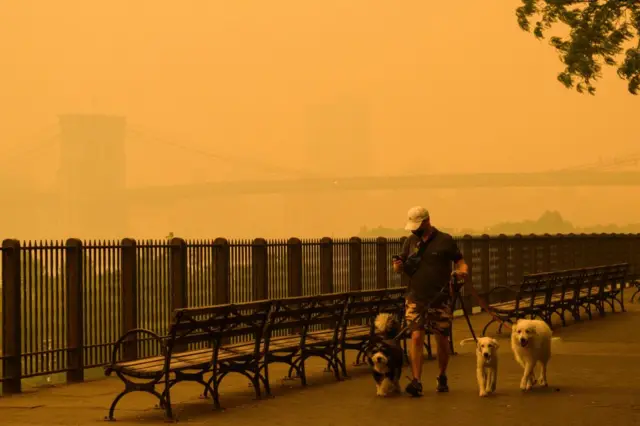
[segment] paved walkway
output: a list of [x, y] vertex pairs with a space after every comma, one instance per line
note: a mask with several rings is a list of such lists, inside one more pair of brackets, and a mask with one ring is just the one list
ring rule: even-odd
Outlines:
[[[549, 369], [550, 387], [523, 394], [518, 388], [522, 371], [512, 358], [506, 335], [502, 337], [498, 393], [490, 398], [478, 398], [475, 377], [475, 361], [472, 345], [457, 348], [460, 354], [452, 358], [449, 375], [451, 393], [438, 395], [432, 390], [435, 386], [436, 362], [427, 360], [424, 373], [425, 397], [417, 399], [404, 396], [383, 399], [375, 397], [375, 389], [366, 367], [351, 367], [352, 377], [344, 382], [335, 383], [331, 375], [322, 372], [323, 365], [314, 362], [309, 368], [309, 387], [301, 389], [298, 382], [278, 382], [273, 385], [275, 398], [255, 402], [245, 379], [229, 376], [222, 389], [221, 400], [225, 410], [212, 411], [209, 400], [201, 400], [197, 397], [201, 390], [189, 384], [178, 385], [172, 394], [179, 422], [193, 424], [232, 423], [246, 426], [283, 425], [298, 425], [302, 420], [306, 426], [324, 425], [421, 425], [431, 423], [446, 424], [509, 424], [522, 426], [559, 424], [584, 426], [591, 425], [606, 426], [640, 424], [640, 303], [627, 304], [627, 313], [613, 314], [557, 329], [555, 334], [563, 339], [554, 343], [554, 352]], [[18, 396], [0, 397], [0, 422], [4, 425], [77, 425], [101, 424], [110, 403], [122, 385], [116, 379], [103, 379], [86, 383], [31, 391]], [[117, 425], [159, 424], [163, 422], [162, 411], [152, 408], [156, 400], [145, 394], [132, 394], [124, 398], [116, 411]], [[456, 341], [469, 336], [462, 319], [455, 320]], [[473, 320], [477, 330], [486, 320], [486, 315], [476, 315]], [[272, 377], [283, 377], [285, 370], [273, 368]]]

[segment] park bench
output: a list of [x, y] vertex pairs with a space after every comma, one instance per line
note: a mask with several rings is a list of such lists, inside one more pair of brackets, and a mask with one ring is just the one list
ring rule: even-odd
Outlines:
[[579, 294], [577, 300], [577, 304], [584, 309], [585, 309], [589, 319], [592, 319], [592, 311], [594, 310], [598, 311], [601, 316], [605, 315], [604, 308], [604, 296], [603, 289], [606, 276], [606, 268], [601, 266], [597, 267], [584, 268], [585, 272], [580, 288]]
[[[109, 410], [108, 420], [114, 420], [115, 407], [122, 397], [129, 393], [139, 391], [150, 393], [158, 398], [160, 407], [164, 409], [167, 418], [172, 420], [171, 388], [181, 382], [190, 381], [198, 383], [204, 387], [204, 394], [210, 393], [213, 397], [215, 407], [219, 407], [219, 394], [218, 389], [222, 380], [228, 373], [235, 372], [245, 375], [253, 385], [257, 397], [260, 397], [260, 382], [266, 383], [266, 378], [260, 374], [260, 360], [262, 356], [260, 344], [271, 307], [272, 301], [261, 301], [234, 305], [233, 304], [199, 308], [178, 309], [174, 311], [168, 335], [162, 337], [148, 330], [136, 329], [128, 331], [115, 344], [112, 355], [112, 361], [105, 369], [106, 376], [114, 373], [123, 381], [125, 388], [114, 400]], [[122, 347], [131, 346], [130, 337], [141, 334], [149, 336], [158, 344], [161, 355], [122, 360], [118, 355]], [[211, 372], [211, 378], [205, 380], [204, 375]], [[158, 391], [156, 387], [163, 387], [162, 393]], [[138, 383], [131, 379], [146, 380]]]
[[624, 312], [623, 291], [628, 263], [617, 264], [525, 275], [521, 284], [517, 287], [497, 286], [488, 293], [487, 298], [494, 291], [505, 291], [511, 293], [513, 300], [507, 302], [493, 303], [488, 306], [494, 315], [482, 331], [483, 336], [491, 324], [499, 320], [501, 321], [498, 332], [502, 329], [502, 321], [511, 324], [522, 318], [541, 318], [551, 325], [552, 315], [557, 314], [560, 318], [563, 326], [566, 325], [565, 313], [570, 312], [575, 320], [581, 320], [580, 308], [582, 308], [592, 320], [592, 307], [602, 315], [605, 315], [605, 304], [610, 304], [613, 313], [617, 302]]
[[[265, 370], [265, 391], [270, 394], [268, 369], [271, 363], [284, 363], [290, 366], [287, 379], [299, 378], [302, 385], [306, 386], [307, 382], [305, 362], [312, 357], [318, 357], [327, 361], [329, 368], [334, 374], [337, 380], [341, 380], [340, 371], [346, 370], [339, 355], [339, 335], [349, 295], [345, 293], [339, 293], [305, 297], [298, 297], [276, 300], [265, 329], [263, 363], [261, 367]], [[286, 333], [277, 333], [285, 329]]]
[[404, 318], [402, 314], [404, 310], [404, 295], [406, 288], [402, 287], [393, 289], [358, 291], [349, 293], [349, 296], [341, 329], [339, 345], [344, 376], [347, 376], [346, 365], [346, 350], [357, 350], [354, 365], [360, 365], [366, 362], [364, 358], [368, 348], [374, 339], [375, 334], [374, 319], [380, 313], [390, 313], [396, 316], [401, 325]]
[[558, 315], [563, 325], [567, 325], [565, 315], [568, 311], [576, 321], [580, 321], [580, 308], [582, 304], [580, 297], [583, 285], [587, 282], [587, 278], [589, 271], [585, 269], [558, 271], [553, 274], [554, 278], [555, 284], [552, 288], [552, 293], [549, 302], [547, 313], [548, 322], [550, 322], [554, 314]]
[[615, 312], [615, 305], [617, 302], [622, 312], [625, 312], [624, 301], [624, 289], [628, 278], [629, 264], [625, 263], [613, 265], [607, 269], [607, 275], [605, 285], [603, 289], [603, 294], [605, 302], [609, 304], [611, 307], [612, 312]]
[[518, 287], [508, 286], [496, 286], [484, 295], [489, 301], [495, 292], [507, 293], [509, 297], [500, 296], [500, 300], [510, 300], [503, 302], [493, 303], [488, 306], [491, 310], [493, 315], [489, 322], [484, 327], [482, 334], [484, 336], [489, 326], [495, 322], [499, 321], [500, 323], [498, 330], [500, 334], [504, 322], [510, 324], [521, 318], [537, 318], [546, 319], [546, 311], [548, 303], [548, 296], [549, 286], [552, 274], [548, 273], [538, 273], [524, 276], [522, 282]]
[[629, 281], [630, 285], [634, 288], [634, 292], [631, 297], [631, 302], [634, 303], [635, 299], [638, 294], [640, 294], [640, 274], [635, 274], [629, 277]]
[[[623, 293], [628, 267], [626, 263], [617, 264], [584, 268], [580, 270], [575, 270], [580, 272], [580, 279], [575, 291], [573, 293], [574, 310], [576, 314], [573, 318], [580, 320], [579, 308], [583, 308], [586, 312], [589, 318], [592, 319], [592, 307], [596, 309], [601, 316], [605, 316], [605, 307], [607, 303], [611, 308], [612, 312], [616, 312], [615, 303], [618, 303], [622, 311], [624, 311]], [[570, 271], [560, 271], [563, 272], [572, 272]]]

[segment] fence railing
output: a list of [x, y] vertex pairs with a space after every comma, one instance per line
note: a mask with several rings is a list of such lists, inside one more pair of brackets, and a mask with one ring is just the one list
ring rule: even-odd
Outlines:
[[[20, 392], [22, 380], [30, 377], [66, 373], [67, 382], [83, 381], [85, 369], [103, 365], [110, 361], [112, 344], [126, 331], [133, 328], [145, 328], [164, 335], [168, 327], [172, 310], [177, 308], [324, 293], [397, 287], [403, 285], [403, 277], [392, 272], [391, 257], [400, 252], [404, 239], [354, 239], [277, 240], [229, 241], [223, 239], [186, 241], [179, 238], [157, 241], [81, 241], [77, 239], [54, 242], [20, 242], [16, 240], [4, 240], [2, 246], [2, 312], [0, 316], [2, 335], [0, 378], [4, 393]], [[465, 286], [473, 286], [483, 294], [496, 285], [515, 285], [524, 274], [624, 262], [629, 263], [633, 274], [640, 272], [640, 234], [585, 235], [466, 237], [456, 238], [471, 271]], [[133, 346], [138, 355], [153, 355], [159, 353], [152, 341], [140, 340]], [[473, 306], [467, 290], [465, 299]]]

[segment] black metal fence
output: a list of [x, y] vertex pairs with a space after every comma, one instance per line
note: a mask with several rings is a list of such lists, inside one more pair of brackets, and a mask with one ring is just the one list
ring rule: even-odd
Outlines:
[[[19, 392], [22, 379], [65, 372], [69, 381], [83, 381], [85, 369], [103, 365], [110, 360], [112, 345], [124, 331], [134, 328], [145, 328], [162, 335], [167, 331], [172, 310], [176, 308], [324, 293], [395, 287], [402, 286], [402, 279], [390, 268], [392, 255], [400, 252], [404, 239], [296, 239], [267, 241], [263, 239], [230, 241], [224, 239], [187, 241], [176, 238], [162, 241], [82, 241], [24, 242], [5, 240], [2, 246], [2, 312], [0, 319], [2, 334], [0, 381], [4, 392]], [[627, 262], [634, 274], [640, 272], [640, 235], [588, 235], [465, 237], [457, 239], [471, 272], [467, 283], [483, 294], [496, 285], [514, 285], [527, 273]], [[152, 341], [139, 340], [136, 349], [139, 355], [159, 354]]]

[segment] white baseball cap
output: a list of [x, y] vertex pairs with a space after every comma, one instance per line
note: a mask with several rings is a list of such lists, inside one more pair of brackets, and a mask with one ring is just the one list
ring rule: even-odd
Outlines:
[[410, 231], [414, 231], [418, 229], [421, 225], [423, 221], [429, 219], [429, 213], [424, 207], [416, 206], [409, 209], [408, 214], [408, 221], [405, 227], [405, 230]]

